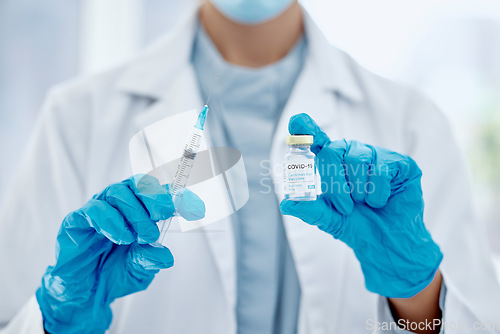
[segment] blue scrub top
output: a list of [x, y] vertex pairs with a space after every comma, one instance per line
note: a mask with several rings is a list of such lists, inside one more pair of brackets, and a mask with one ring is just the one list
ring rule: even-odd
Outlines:
[[255, 69], [232, 65], [224, 60], [200, 24], [193, 47], [192, 61], [197, 77], [202, 97], [206, 100], [216, 73], [220, 74], [210, 99], [210, 110], [207, 121], [212, 141], [215, 146], [227, 146], [237, 148], [242, 154], [246, 169], [249, 188], [249, 202], [232, 216], [236, 243], [237, 293], [236, 317], [239, 334], [284, 334], [296, 333], [298, 313], [300, 301], [300, 288], [294, 264], [287, 240], [277, 199], [275, 195], [270, 173], [270, 154], [271, 144], [277, 122], [303, 66], [307, 44], [302, 38], [293, 48], [286, 57], [275, 63], [261, 68]]

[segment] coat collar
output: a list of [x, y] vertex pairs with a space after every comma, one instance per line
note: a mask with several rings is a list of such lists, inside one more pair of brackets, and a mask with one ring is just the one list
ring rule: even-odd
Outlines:
[[[190, 65], [192, 47], [198, 23], [198, 6], [193, 6], [173, 31], [168, 34], [142, 52], [136, 59], [127, 65], [123, 74], [117, 84], [119, 90], [134, 95], [143, 96], [155, 99], [161, 99], [167, 95], [169, 90], [185, 67]], [[306, 37], [308, 42], [308, 55], [306, 61], [315, 64], [318, 79], [322, 87], [326, 90], [337, 93], [352, 101], [360, 101], [363, 96], [358, 83], [352, 73], [353, 60], [342, 51], [330, 45], [326, 38], [307, 11], [304, 9], [304, 20]]]
[[126, 65], [123, 75], [118, 79], [117, 86], [119, 90], [128, 93], [132, 95], [143, 96], [155, 99], [161, 99], [167, 95], [170, 89], [180, 75], [190, 63], [192, 47], [198, 23], [197, 15], [198, 11], [198, 6], [193, 6], [175, 27], [172, 31], [162, 37], [139, 54], [136, 59]]
[[310, 14], [304, 8], [304, 15], [305, 33], [309, 48], [307, 61], [314, 64], [318, 79], [321, 86], [326, 90], [337, 93], [350, 100], [356, 102], [362, 101], [363, 95], [360, 86], [352, 72], [354, 60], [344, 52], [335, 47], [330, 44]]

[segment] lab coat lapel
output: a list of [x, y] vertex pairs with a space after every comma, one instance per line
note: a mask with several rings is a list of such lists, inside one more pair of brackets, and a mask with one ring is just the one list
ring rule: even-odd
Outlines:
[[[123, 90], [135, 95], [152, 99], [153, 103], [145, 110], [137, 114], [132, 121], [137, 131], [167, 116], [193, 109], [200, 109], [203, 105], [195, 73], [190, 61], [191, 49], [197, 26], [196, 9], [189, 16], [176, 32], [164, 41], [153, 47], [153, 51], [147, 52], [144, 57], [131, 67], [122, 79], [119, 85]], [[227, 310], [233, 323], [228, 326], [235, 327], [234, 310], [236, 302], [236, 279], [234, 239], [230, 219], [226, 218], [207, 227], [203, 233], [218, 270], [227, 301]], [[209, 134], [205, 131], [205, 137], [209, 147], [211, 142]], [[194, 232], [203, 231], [203, 227]], [[191, 40], [185, 36], [192, 36]]]
[[172, 78], [174, 84], [168, 87], [161, 98], [153, 101], [149, 107], [136, 114], [133, 120], [133, 124], [138, 131], [164, 118], [193, 109], [201, 109], [202, 101], [194, 71], [190, 64], [186, 63], [178, 73], [176, 77]]
[[[213, 258], [218, 270], [220, 278], [226, 296], [228, 308], [227, 310], [235, 324], [234, 314], [233, 310], [236, 303], [236, 278], [234, 237], [230, 218], [225, 218], [205, 228], [203, 227], [191, 233], [203, 232]], [[193, 68], [189, 65], [181, 72], [176, 84], [166, 94], [164, 98], [153, 105], [134, 120], [135, 126], [139, 129], [163, 118], [176, 113], [186, 111], [192, 109], [200, 109], [202, 105], [201, 95], [198, 86], [196, 77]], [[209, 147], [212, 147], [209, 134], [206, 130], [204, 134]]]

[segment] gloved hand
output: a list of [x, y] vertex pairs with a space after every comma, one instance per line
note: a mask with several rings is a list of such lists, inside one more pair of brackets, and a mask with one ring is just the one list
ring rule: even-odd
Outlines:
[[[57, 260], [55, 266], [48, 267], [36, 296], [44, 321], [44, 326], [47, 332], [56, 334], [89, 333], [104, 333], [111, 323], [112, 317], [110, 305], [115, 299], [147, 288], [159, 270], [173, 266], [174, 260], [170, 250], [166, 247], [148, 245], [158, 240], [159, 232], [156, 222], [170, 218], [175, 211], [171, 196], [168, 191], [168, 186], [162, 186], [156, 178], [148, 175], [139, 175], [109, 186], [102, 192], [96, 195], [81, 208], [65, 217], [57, 237], [56, 250]], [[200, 198], [186, 189], [177, 202], [177, 212], [189, 221], [204, 218], [206, 208]]]
[[316, 164], [321, 177], [322, 195], [315, 201], [307, 201], [297, 202], [284, 199], [280, 205], [281, 212], [286, 215], [291, 215], [319, 228], [345, 243], [352, 248], [361, 265], [367, 289], [380, 295], [391, 298], [409, 298], [421, 291], [431, 282], [442, 260], [442, 254], [439, 248], [433, 241], [423, 222], [424, 204], [420, 181], [422, 173], [416, 163], [409, 157], [383, 148], [366, 145], [356, 141], [332, 141], [307, 114], [299, 114], [292, 117], [289, 122], [289, 134], [314, 135], [314, 142], [311, 149], [316, 155]]

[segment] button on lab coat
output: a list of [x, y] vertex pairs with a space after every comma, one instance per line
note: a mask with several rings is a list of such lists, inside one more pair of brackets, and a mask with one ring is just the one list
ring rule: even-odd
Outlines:
[[[62, 84], [51, 91], [44, 106], [38, 126], [17, 176], [13, 189], [0, 216], [0, 263], [3, 273], [0, 277], [0, 323], [11, 321], [5, 333], [42, 333], [41, 315], [33, 295], [47, 266], [53, 263], [55, 239], [62, 219], [67, 213], [80, 207], [96, 192], [131, 175], [128, 152], [128, 140], [142, 128], [166, 116], [202, 106], [190, 56], [197, 20], [194, 8], [189, 16], [170, 34], [129, 63], [99, 75]], [[332, 139], [354, 139], [407, 154], [416, 160], [422, 169], [426, 225], [445, 255], [441, 269], [447, 289], [444, 317], [448, 322], [500, 321], [500, 291], [477, 218], [474, 212], [466, 169], [447, 121], [432, 103], [412, 90], [369, 73], [343, 52], [331, 46], [306, 13], [305, 24], [309, 48], [304, 67], [279, 121], [271, 148], [271, 165], [280, 165], [287, 148], [284, 141], [290, 116], [303, 112], [310, 114]], [[230, 220], [216, 222], [217, 233], [177, 233], [169, 235], [169, 244], [176, 261], [173, 268], [161, 271], [147, 290], [118, 300], [113, 305], [114, 319], [109, 332], [121, 334], [143, 332], [153, 333], [212, 334], [236, 333], [235, 307], [236, 299], [235, 248]], [[300, 334], [353, 333], [369, 332], [367, 328], [387, 306], [387, 300], [366, 290], [359, 263], [349, 248], [329, 235], [293, 217], [284, 216], [284, 223], [301, 287], [301, 301], [298, 324]], [[273, 168], [273, 180], [279, 190], [281, 179], [280, 170]]]

